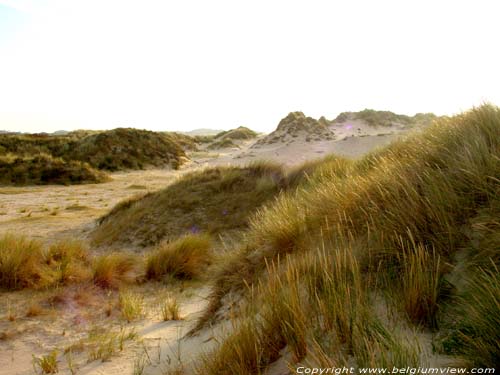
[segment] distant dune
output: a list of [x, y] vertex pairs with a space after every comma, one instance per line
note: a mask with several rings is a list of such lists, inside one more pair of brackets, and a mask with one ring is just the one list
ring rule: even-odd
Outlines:
[[223, 130], [212, 129], [208, 128], [198, 128], [200, 129], [195, 129], [190, 131], [180, 132], [179, 133], [185, 134], [191, 136], [210, 136], [215, 135], [221, 132], [223, 132]]

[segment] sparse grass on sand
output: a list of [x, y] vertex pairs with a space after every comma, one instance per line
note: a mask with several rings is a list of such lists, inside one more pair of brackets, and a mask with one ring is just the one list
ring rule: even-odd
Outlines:
[[[428, 365], [429, 360], [418, 337], [423, 332], [448, 330], [448, 352], [471, 365], [498, 366], [498, 359], [499, 317], [498, 252], [500, 245], [498, 233], [498, 214], [500, 187], [500, 108], [485, 104], [464, 114], [441, 120], [424, 131], [351, 163], [327, 160], [323, 166], [314, 168], [306, 184], [279, 196], [276, 201], [266, 205], [253, 217], [243, 243], [218, 271], [210, 304], [198, 327], [213, 321], [223, 301], [234, 305], [235, 328], [214, 351], [203, 358], [199, 367], [199, 374], [238, 374], [261, 373], [285, 351], [289, 352], [293, 363], [307, 363], [311, 365], [352, 363], [360, 367], [379, 367]], [[447, 322], [444, 311], [451, 305], [467, 313], [459, 324]], [[468, 272], [454, 279], [470, 280], [460, 298], [455, 298], [461, 283], [453, 285], [452, 272], [457, 272], [467, 263]], [[456, 255], [464, 251], [465, 257], [459, 262]]]

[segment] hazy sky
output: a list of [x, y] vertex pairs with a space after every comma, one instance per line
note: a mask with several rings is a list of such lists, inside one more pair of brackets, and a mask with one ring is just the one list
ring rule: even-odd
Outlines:
[[299, 110], [311, 116], [333, 118], [340, 112], [368, 108], [390, 110], [401, 113], [432, 112], [449, 115], [486, 101], [500, 105], [500, 5], [500, 1], [443, 1], [400, 1], [232, 0], [133, 1], [121, 0], [0, 0], [0, 129], [34, 132], [81, 128], [101, 129], [128, 126], [157, 130], [186, 130], [203, 127], [228, 129], [242, 124], [261, 131], [271, 131], [288, 112]]

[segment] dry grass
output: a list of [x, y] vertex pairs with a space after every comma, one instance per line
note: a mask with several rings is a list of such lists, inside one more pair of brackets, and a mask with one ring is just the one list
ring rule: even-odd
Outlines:
[[45, 256], [46, 262], [51, 268], [56, 270], [57, 274], [57, 278], [61, 284], [66, 285], [74, 283], [80, 283], [91, 279], [92, 275], [90, 269], [90, 257], [88, 253], [88, 249], [79, 241], [68, 241], [64, 242], [60, 242], [50, 246]]
[[33, 356], [33, 366], [36, 374], [39, 370], [43, 374], [54, 374], [59, 372], [57, 357], [57, 351], [53, 350], [50, 354], [44, 356], [38, 357]]
[[122, 317], [129, 322], [140, 318], [144, 316], [144, 309], [143, 298], [141, 295], [125, 290], [121, 290], [119, 296], [119, 305]]
[[26, 317], [36, 317], [41, 315], [45, 313], [46, 312], [44, 308], [40, 303], [33, 301], [32, 301], [27, 308]]
[[142, 278], [144, 274], [144, 263], [142, 257], [136, 256], [130, 253], [116, 252], [91, 258], [86, 247], [80, 241], [66, 241], [53, 244], [47, 249], [37, 242], [26, 238], [7, 234], [0, 238], [0, 287], [10, 290], [26, 288], [38, 289], [50, 287], [65, 286], [72, 284], [83, 284], [92, 280], [98, 287], [116, 289], [123, 285], [134, 282]]
[[403, 308], [410, 320], [416, 324], [424, 324], [432, 327], [436, 327], [436, 319], [439, 299], [443, 275], [440, 263], [440, 257], [435, 251], [427, 249], [421, 244], [417, 245], [413, 243], [407, 247], [401, 252], [400, 257], [401, 270], [399, 272], [400, 282], [395, 282], [397, 288], [401, 293], [400, 297], [403, 301]]
[[182, 318], [180, 312], [180, 307], [178, 302], [176, 298], [172, 296], [168, 296], [165, 301], [164, 300], [162, 304], [160, 304], [160, 311], [161, 317], [163, 321], [178, 320], [182, 320]]
[[55, 276], [51, 269], [43, 262], [44, 257], [43, 246], [38, 242], [8, 234], [0, 237], [0, 287], [8, 289], [19, 289], [28, 287], [35, 288], [41, 288], [49, 285], [54, 282]]
[[103, 288], [107, 288], [116, 289], [125, 284], [133, 283], [141, 276], [142, 270], [142, 263], [141, 259], [133, 254], [116, 252], [104, 255], [95, 258], [93, 264], [93, 280], [95, 284]]
[[445, 319], [446, 326], [437, 346], [440, 351], [450, 355], [461, 355], [466, 359], [466, 363], [472, 367], [498, 367], [500, 360], [498, 345], [500, 341], [500, 314], [500, 278], [499, 265], [492, 263], [489, 268], [473, 267], [464, 290], [457, 298], [456, 304], [452, 306]]
[[206, 268], [211, 262], [213, 257], [211, 250], [212, 241], [210, 236], [201, 234], [199, 235], [187, 235], [173, 242], [165, 242], [159, 245], [152, 253], [148, 255], [146, 262], [146, 278], [151, 279], [160, 280], [166, 275], [181, 279], [193, 279], [201, 276]]

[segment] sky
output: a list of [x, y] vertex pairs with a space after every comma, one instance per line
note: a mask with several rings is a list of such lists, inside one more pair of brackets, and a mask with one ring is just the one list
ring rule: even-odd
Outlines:
[[500, 21], [500, 3], [496, 0], [453, 1], [441, 0], [398, 1], [270, 0], [178, 0], [0, 0], [0, 130], [35, 132], [78, 129], [109, 129], [119, 127], [132, 127], [154, 130], [189, 130], [199, 128], [228, 129], [243, 125], [259, 131], [272, 131], [286, 114], [292, 111], [303, 111], [307, 116], [333, 118], [342, 111], [356, 111], [369, 108], [413, 115], [418, 112], [433, 112], [440, 115], [458, 113], [485, 102], [500, 105]]

